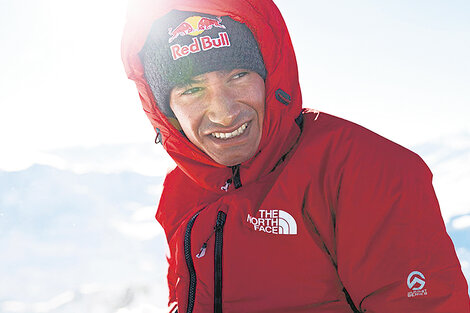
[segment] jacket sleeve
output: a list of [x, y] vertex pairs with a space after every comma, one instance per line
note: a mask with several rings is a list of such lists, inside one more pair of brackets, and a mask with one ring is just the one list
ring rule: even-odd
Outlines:
[[[171, 185], [178, 182], [178, 170], [176, 169], [168, 173], [163, 184], [163, 189], [156, 214], [156, 218], [164, 230], [168, 245], [167, 259], [168, 265], [167, 280], [169, 293], [168, 304], [168, 308], [167, 312], [172, 313], [177, 312], [177, 305], [176, 290], [177, 276], [175, 271], [176, 267], [175, 255], [176, 251], [175, 233], [177, 230], [178, 222], [178, 217], [175, 210], [168, 210], [167, 208], [175, 207], [172, 204], [174, 200], [174, 193], [171, 192]], [[169, 188], [170, 192], [167, 192]]]
[[384, 140], [372, 146], [352, 144], [344, 158], [342, 170], [337, 181], [336, 226], [335, 224], [338, 273], [343, 284], [350, 295], [355, 305], [361, 312], [374, 313], [418, 312], [437, 313], [451, 312], [468, 313], [470, 308], [467, 284], [464, 277], [452, 242], [447, 234], [436, 197], [432, 185], [432, 175], [423, 161], [415, 154], [397, 145]]
[[168, 313], [176, 313], [178, 308], [177, 305], [176, 292], [176, 288], [177, 276], [175, 272], [175, 266], [174, 250], [171, 245], [171, 241], [170, 240], [169, 245], [170, 245], [169, 254], [167, 258], [168, 264], [168, 273], [167, 275], [169, 292]]

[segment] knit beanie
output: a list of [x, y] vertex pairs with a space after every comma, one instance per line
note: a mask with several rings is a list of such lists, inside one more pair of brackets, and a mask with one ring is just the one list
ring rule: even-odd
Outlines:
[[259, 50], [258, 45], [252, 33], [247, 26], [234, 20], [227, 16], [219, 17], [201, 13], [174, 10], [153, 23], [145, 44], [139, 54], [144, 70], [144, 74], [155, 98], [158, 107], [162, 113], [171, 118], [176, 118], [170, 107], [170, 92], [176, 86], [181, 86], [189, 83], [193, 77], [209, 72], [222, 70], [245, 69], [257, 72], [264, 80], [266, 76], [266, 71], [262, 56]]

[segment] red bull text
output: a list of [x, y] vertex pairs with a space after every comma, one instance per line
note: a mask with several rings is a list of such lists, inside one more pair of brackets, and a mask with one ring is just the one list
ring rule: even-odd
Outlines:
[[230, 47], [230, 42], [228, 34], [225, 32], [220, 32], [217, 38], [212, 38], [209, 36], [194, 37], [192, 43], [188, 45], [181, 45], [177, 44], [170, 46], [171, 51], [173, 60], [177, 60], [178, 59], [186, 56], [192, 53], [197, 53], [203, 51], [207, 51], [215, 48]]

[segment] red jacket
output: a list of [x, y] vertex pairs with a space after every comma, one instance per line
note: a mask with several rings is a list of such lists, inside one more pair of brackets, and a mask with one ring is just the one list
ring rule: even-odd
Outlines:
[[[309, 110], [303, 110], [295, 57], [287, 29], [278, 10], [270, 0], [178, 0], [163, 2], [152, 0], [137, 0], [137, 5], [131, 6], [123, 40], [123, 59], [128, 76], [136, 82], [144, 109], [153, 125], [161, 134], [162, 144], [178, 165], [167, 177], [156, 217], [165, 230], [170, 249], [168, 279], [170, 290], [170, 307], [181, 312], [393, 312], [470, 312], [467, 286], [451, 241], [446, 233], [431, 182], [432, 175], [421, 159], [411, 152], [357, 125], [329, 115]], [[158, 110], [150, 89], [144, 78], [142, 65], [138, 56], [153, 21], [173, 9], [203, 12], [223, 17], [227, 15], [249, 26], [258, 42], [268, 73], [266, 81], [266, 108], [262, 139], [257, 154], [239, 167], [228, 168], [214, 162], [179, 133]]]

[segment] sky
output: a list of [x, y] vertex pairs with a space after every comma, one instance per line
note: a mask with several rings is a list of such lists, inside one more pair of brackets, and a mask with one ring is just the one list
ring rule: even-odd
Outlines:
[[380, 133], [391, 139], [408, 146], [444, 135], [470, 129], [466, 116], [470, 109], [470, 62], [468, 56], [470, 52], [470, 23], [468, 16], [470, 5], [469, 1], [393, 1], [383, 2], [369, 1], [353, 2], [343, 1], [331, 3], [312, 1], [309, 9], [285, 0], [278, 0], [283, 11], [298, 55], [301, 81], [306, 105], [312, 105], [322, 110], [351, 120]]
[[[470, 127], [467, 118], [470, 112], [470, 29], [470, 2], [461, 0], [439, 1], [401, 1], [375, 2], [276, 0], [285, 18], [297, 53], [304, 105], [354, 121], [409, 148], [417, 144], [450, 135], [470, 132]], [[0, 169], [11, 170], [25, 168], [42, 156], [41, 152], [68, 147], [91, 147], [106, 144], [141, 143], [154, 141], [154, 132], [141, 109], [135, 85], [126, 78], [120, 58], [120, 38], [125, 21], [126, 1], [94, 0], [73, 1], [57, 0], [27, 0], [23, 1], [3, 0], [0, 4], [0, 68], [0, 139], [2, 143]]]

